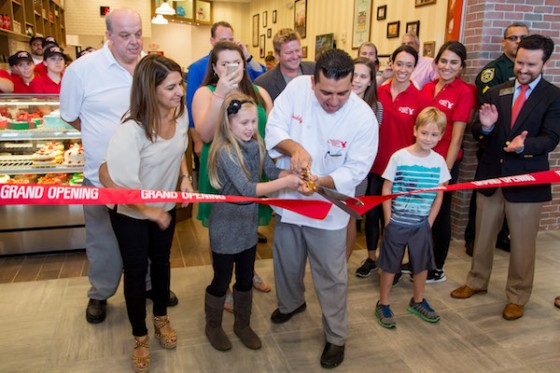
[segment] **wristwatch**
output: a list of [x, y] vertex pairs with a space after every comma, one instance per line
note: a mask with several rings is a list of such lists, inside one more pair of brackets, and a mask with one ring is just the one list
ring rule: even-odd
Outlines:
[[253, 57], [251, 54], [250, 57], [245, 61], [248, 63], [250, 63], [252, 61]]

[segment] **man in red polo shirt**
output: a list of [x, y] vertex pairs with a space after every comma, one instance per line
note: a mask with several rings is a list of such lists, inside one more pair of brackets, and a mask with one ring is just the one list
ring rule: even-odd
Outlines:
[[14, 55], [10, 56], [8, 61], [11, 68], [12, 74], [11, 78], [14, 85], [14, 94], [27, 94], [32, 93], [30, 85], [35, 76], [34, 73], [34, 64], [32, 55], [26, 51], [17, 51]]
[[65, 67], [65, 60], [63, 51], [58, 45], [51, 45], [44, 50], [44, 59], [43, 63], [47, 66], [47, 74], [35, 78], [30, 84], [32, 93], [41, 94], [60, 94], [60, 84], [62, 79], [63, 71]]

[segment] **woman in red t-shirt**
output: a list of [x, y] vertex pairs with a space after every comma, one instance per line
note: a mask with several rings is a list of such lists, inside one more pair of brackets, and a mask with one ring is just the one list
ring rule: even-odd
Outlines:
[[[472, 89], [459, 77], [465, 66], [467, 56], [466, 47], [457, 41], [449, 41], [441, 47], [435, 59], [436, 67], [439, 78], [425, 85], [422, 91], [425, 97], [431, 101], [431, 105], [443, 111], [447, 118], [447, 125], [442, 139], [433, 150], [443, 156], [452, 177], [449, 184], [455, 184], [458, 178], [460, 161], [462, 157], [462, 141], [466, 126], [470, 118], [475, 105], [475, 97]], [[437, 218], [432, 228], [434, 258], [437, 270], [429, 271], [427, 283], [444, 282], [446, 278], [443, 268], [448, 251], [451, 237], [451, 192], [446, 192]]]
[[[416, 118], [419, 112], [428, 106], [429, 102], [420, 92], [410, 80], [411, 75], [415, 68], [418, 60], [418, 53], [411, 46], [401, 46], [392, 53], [392, 78], [388, 83], [378, 87], [378, 99], [383, 108], [383, 115], [379, 130], [379, 148], [373, 165], [368, 177], [368, 185], [366, 195], [380, 195], [383, 183], [382, 175], [390, 158], [394, 152], [415, 142], [413, 131]], [[378, 205], [366, 213], [365, 231], [368, 257], [356, 271], [356, 277], [369, 277], [377, 268], [375, 253], [380, 237], [380, 224], [383, 218], [382, 206]], [[397, 281], [401, 276], [396, 276]]]

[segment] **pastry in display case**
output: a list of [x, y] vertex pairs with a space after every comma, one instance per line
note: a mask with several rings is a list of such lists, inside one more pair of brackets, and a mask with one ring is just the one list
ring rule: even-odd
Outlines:
[[[60, 118], [58, 96], [46, 95], [0, 95], [0, 184], [54, 184], [80, 186], [83, 180], [84, 156], [80, 132], [75, 129]], [[62, 206], [14, 205], [12, 206], [0, 206], [0, 255], [66, 250], [85, 248], [85, 232], [82, 206], [74, 205]]]

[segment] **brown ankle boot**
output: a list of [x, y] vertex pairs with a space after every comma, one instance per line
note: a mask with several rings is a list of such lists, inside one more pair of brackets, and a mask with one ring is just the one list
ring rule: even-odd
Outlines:
[[205, 299], [205, 311], [206, 321], [205, 332], [211, 345], [216, 349], [220, 351], [226, 351], [232, 348], [231, 342], [225, 333], [222, 327], [222, 319], [225, 296], [221, 297], [216, 297], [206, 292]]
[[262, 345], [261, 341], [257, 334], [254, 332], [250, 326], [250, 318], [252, 306], [252, 291], [250, 290], [246, 292], [241, 292], [234, 289], [233, 291], [234, 299], [234, 317], [235, 315], [234, 330], [235, 334], [239, 337], [242, 343], [247, 347], [251, 349], [260, 349]]

